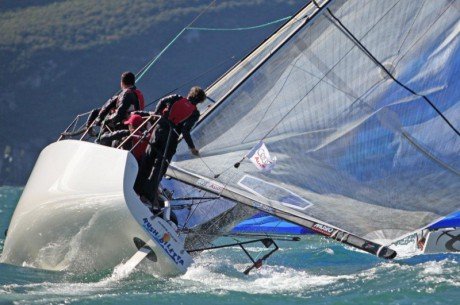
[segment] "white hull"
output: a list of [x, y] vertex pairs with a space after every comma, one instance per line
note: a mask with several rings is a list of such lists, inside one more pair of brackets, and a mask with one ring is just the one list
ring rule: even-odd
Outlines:
[[138, 250], [133, 241], [136, 237], [146, 242], [154, 251], [158, 262], [145, 261], [151, 264], [155, 272], [161, 275], [174, 275], [184, 273], [193, 260], [183, 249], [183, 241], [165, 220], [153, 217], [149, 210], [142, 204], [132, 189], [137, 171], [137, 162], [129, 152], [80, 141], [66, 140], [51, 144], [42, 151], [17, 206], [11, 221], [1, 258], [2, 262], [51, 270], [69, 270], [77, 272], [84, 272], [112, 268], [131, 257]]

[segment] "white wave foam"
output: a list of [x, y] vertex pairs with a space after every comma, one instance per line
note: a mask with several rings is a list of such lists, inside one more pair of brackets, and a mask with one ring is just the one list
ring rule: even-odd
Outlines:
[[315, 291], [329, 285], [356, 279], [356, 275], [318, 275], [302, 270], [297, 270], [289, 267], [281, 266], [265, 265], [260, 269], [251, 271], [250, 275], [246, 276], [241, 272], [250, 264], [236, 264], [231, 260], [224, 260], [218, 259], [210, 255], [205, 254], [198, 259], [189, 269], [187, 273], [179, 278], [172, 280], [178, 283], [183, 287], [184, 292], [206, 292], [220, 294], [232, 291], [243, 292], [251, 294], [301, 293], [302, 292]]
[[391, 245], [391, 248], [397, 252], [397, 255], [396, 260], [409, 258], [418, 255], [423, 254], [421, 250], [417, 247], [416, 242], [416, 237], [417, 236], [413, 235], [400, 240], [398, 243]]
[[119, 294], [121, 280], [129, 275], [120, 275], [115, 272], [111, 275], [106, 277], [96, 282], [70, 282], [66, 281], [60, 282], [46, 282], [23, 284], [11, 284], [0, 286], [0, 292], [6, 294], [12, 295], [12, 299], [16, 299], [13, 304], [66, 304], [84, 299], [99, 299], [102, 295], [106, 298], [111, 296], [115, 296]]
[[447, 259], [440, 261], [431, 261], [421, 264], [421, 269], [418, 276], [421, 282], [427, 283], [431, 286], [436, 286], [440, 284], [445, 284], [457, 287], [460, 287], [460, 282], [459, 267], [457, 262]]
[[423, 264], [424, 269], [420, 272], [423, 274], [428, 275], [439, 275], [443, 274], [443, 262], [438, 262], [433, 261]]

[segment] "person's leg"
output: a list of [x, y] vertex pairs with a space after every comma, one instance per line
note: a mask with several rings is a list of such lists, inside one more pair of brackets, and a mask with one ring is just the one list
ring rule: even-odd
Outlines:
[[154, 206], [154, 207], [159, 208], [157, 200], [158, 194], [158, 187], [161, 180], [160, 175], [160, 173], [162, 158], [163, 157], [159, 156], [155, 159], [154, 164], [152, 170], [148, 178], [148, 179], [145, 180], [143, 189], [144, 195]]
[[144, 188], [145, 188], [144, 184], [148, 178], [152, 170], [157, 154], [158, 149], [156, 148], [161, 144], [160, 142], [161, 132], [157, 131], [160, 127], [158, 124], [153, 130], [144, 154], [139, 165], [139, 168], [134, 187], [134, 190], [140, 195], [144, 195]]
[[167, 169], [168, 168], [173, 156], [176, 152], [178, 144], [178, 135], [173, 131], [171, 134], [171, 139], [170, 137], [169, 146], [166, 154], [166, 158], [161, 175], [162, 178], [166, 173]]
[[148, 186], [149, 192], [147, 196], [148, 200], [152, 202], [154, 208], [160, 209], [165, 205], [160, 202], [158, 196], [159, 188], [161, 181], [165, 174], [172, 158], [176, 151], [178, 143], [178, 135], [171, 129], [167, 136], [162, 138], [166, 140], [160, 152], [159, 150], [151, 173], [148, 180]]
[[159, 124], [154, 133], [152, 134], [151, 141], [149, 141], [149, 147], [152, 152], [151, 155], [155, 157], [149, 159], [152, 163], [150, 167], [147, 168], [147, 176], [143, 179], [142, 186], [142, 195], [146, 197], [153, 205], [157, 196], [159, 182], [161, 181], [160, 174], [161, 166], [163, 158], [164, 151], [169, 131], [169, 124]]
[[156, 150], [152, 149], [151, 145], [148, 145], [139, 165], [139, 169], [138, 172], [134, 186], [134, 190], [140, 195], [142, 195], [143, 189], [143, 184], [147, 179], [152, 169], [154, 161], [156, 157]]

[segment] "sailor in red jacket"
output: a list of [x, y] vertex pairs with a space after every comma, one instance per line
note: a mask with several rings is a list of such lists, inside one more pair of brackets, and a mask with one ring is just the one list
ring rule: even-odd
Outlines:
[[[138, 162], [140, 163], [142, 159], [144, 153], [147, 147], [150, 136], [147, 132], [145, 126], [137, 130], [143, 123], [144, 119], [140, 115], [136, 114], [132, 114], [128, 119], [123, 122], [124, 125], [128, 126], [128, 129], [116, 130], [111, 132], [107, 132], [101, 135], [101, 136], [97, 141], [97, 143], [108, 146], [116, 147], [120, 145], [127, 137], [131, 135], [130, 140], [123, 145], [123, 149], [130, 150]], [[144, 132], [146, 133], [144, 136]]]
[[137, 193], [155, 205], [156, 201], [158, 186], [177, 148], [179, 136], [182, 135], [193, 155], [198, 155], [199, 151], [196, 148], [190, 135], [191, 129], [197, 121], [200, 115], [196, 105], [203, 102], [206, 98], [205, 92], [199, 87], [192, 87], [186, 99], [179, 95], [172, 95], [164, 98], [159, 101], [154, 113], [162, 116], [153, 130], [144, 156], [141, 163], [135, 185], [135, 189]]

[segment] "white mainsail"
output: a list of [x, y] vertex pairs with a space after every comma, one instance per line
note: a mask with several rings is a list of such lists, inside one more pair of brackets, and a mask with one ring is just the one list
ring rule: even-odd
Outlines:
[[[239, 65], [216, 82], [207, 92], [217, 103], [194, 129], [193, 136], [201, 154], [200, 158], [191, 157], [185, 145], [180, 146], [169, 175], [210, 190], [214, 187], [228, 198], [256, 207], [303, 225], [314, 226], [322, 234], [336, 237], [340, 230], [342, 241], [350, 233], [370, 241], [387, 244], [460, 208], [460, 147], [459, 124], [460, 110], [459, 57], [460, 6], [458, 1], [378, 1], [339, 0], [312, 2]], [[264, 141], [277, 158], [277, 166], [270, 172], [260, 172], [249, 162], [240, 160], [260, 141]]]

